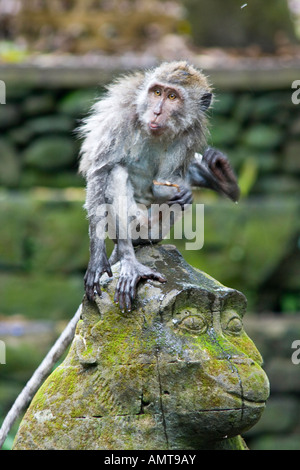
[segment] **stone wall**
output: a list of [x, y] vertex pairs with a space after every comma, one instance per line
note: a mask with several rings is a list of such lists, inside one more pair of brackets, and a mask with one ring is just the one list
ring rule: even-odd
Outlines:
[[[250, 448], [299, 448], [299, 366], [291, 362], [291, 342], [300, 338], [299, 316], [274, 316], [266, 320], [254, 314], [260, 311], [276, 311], [282, 314], [295, 313], [300, 311], [299, 234], [300, 132], [299, 107], [291, 102], [291, 80], [280, 81], [281, 71], [276, 76], [279, 86], [265, 87], [262, 73], [252, 70], [253, 88], [248, 74], [247, 85], [239, 86], [245, 75], [221, 74], [216, 82], [216, 100], [211, 116], [211, 143], [227, 152], [239, 177], [243, 197], [238, 206], [204, 191], [195, 193], [195, 202], [205, 203], [205, 242], [202, 251], [190, 252], [184, 250], [184, 240], [176, 243], [188, 262], [210, 274], [225, 285], [241, 290], [248, 298], [249, 333], [263, 355], [271, 384], [271, 396], [261, 422], [245, 436]], [[83, 276], [88, 260], [88, 228], [83, 207], [84, 183], [77, 173], [78, 143], [73, 132], [95, 97], [101, 93], [103, 82], [109, 80], [106, 72], [98, 87], [96, 77], [102, 74], [91, 70], [91, 82], [79, 86], [82, 71], [68, 73], [68, 80], [63, 80], [61, 70], [38, 71], [31, 66], [30, 73], [36, 80], [30, 81], [18, 70], [18, 80], [6, 80], [7, 88], [6, 104], [0, 107], [0, 313], [11, 325], [7, 351], [7, 364], [0, 369], [1, 387], [1, 415], [5, 413], [19, 391], [48, 349], [57, 331], [55, 322], [72, 317], [83, 296]], [[40, 321], [46, 328], [46, 338], [42, 345], [34, 346], [36, 338], [26, 336], [26, 329], [15, 333], [16, 314], [29, 321], [29, 330]], [[47, 76], [60, 78], [49, 83]], [[260, 86], [253, 80], [257, 75]], [[300, 76], [289, 74], [294, 80]]]
[[[73, 133], [80, 118], [84, 116], [95, 98], [101, 94], [102, 88], [95, 86], [81, 89], [55, 88], [51, 89], [40, 86], [17, 86], [8, 82], [6, 104], [0, 108], [0, 148], [1, 152], [0, 171], [0, 182], [2, 187], [26, 189], [36, 186], [61, 187], [82, 186], [83, 182], [76, 174], [79, 143]], [[300, 139], [299, 134], [300, 124], [298, 108], [291, 100], [292, 89], [262, 90], [239, 90], [223, 91], [219, 87], [216, 91], [216, 99], [211, 115], [211, 143], [227, 151], [236, 170], [242, 179], [241, 183], [244, 194], [264, 194], [268, 195], [295, 194], [299, 186], [300, 164]]]

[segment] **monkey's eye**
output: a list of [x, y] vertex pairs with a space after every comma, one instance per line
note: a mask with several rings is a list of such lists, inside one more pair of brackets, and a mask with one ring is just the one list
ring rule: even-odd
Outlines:
[[176, 95], [175, 93], [170, 93], [168, 96], [169, 99], [171, 100], [175, 100], [177, 96]]
[[161, 91], [158, 89], [157, 88], [154, 92], [155, 95], [157, 96], [161, 96]]

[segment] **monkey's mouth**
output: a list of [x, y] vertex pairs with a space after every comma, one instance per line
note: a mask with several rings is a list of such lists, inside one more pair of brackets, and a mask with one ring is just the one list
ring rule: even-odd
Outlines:
[[163, 127], [157, 123], [155, 122], [150, 122], [149, 125], [150, 130], [156, 132], [162, 131], [163, 129]]

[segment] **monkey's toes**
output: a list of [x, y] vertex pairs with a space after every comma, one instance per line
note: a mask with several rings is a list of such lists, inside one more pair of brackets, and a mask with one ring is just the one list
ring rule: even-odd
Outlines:
[[181, 187], [180, 186], [180, 191], [172, 198], [167, 202], [170, 206], [175, 204], [179, 204], [184, 210], [184, 206], [192, 204], [193, 200], [193, 196], [192, 192], [189, 188]]
[[167, 282], [166, 278], [161, 274], [158, 272], [156, 272], [152, 271], [152, 272], [141, 277], [144, 279], [150, 279], [158, 281], [162, 283], [163, 283]]
[[97, 293], [100, 297], [101, 295], [101, 289], [99, 283], [95, 284], [85, 286], [85, 292], [88, 300], [91, 301], [95, 301], [95, 296]]
[[132, 308], [132, 300], [134, 300], [136, 296], [137, 288], [139, 282], [143, 279], [150, 279], [158, 281], [162, 283], [166, 282], [166, 280], [160, 273], [150, 270], [146, 270], [138, 274], [130, 275], [128, 273], [120, 276], [115, 292], [114, 301], [117, 305], [118, 303], [122, 312], [126, 311], [130, 312]]
[[92, 272], [88, 271], [87, 272], [84, 278], [84, 282], [85, 292], [88, 300], [91, 301], [95, 301], [95, 294], [97, 294], [101, 296], [100, 280], [99, 276]]
[[125, 310], [129, 312], [131, 311], [131, 302], [135, 297], [136, 291], [135, 293], [135, 288], [137, 281], [134, 285], [132, 280], [124, 278], [126, 277], [121, 277], [118, 283], [115, 291], [114, 302], [119, 305], [120, 308], [123, 313]]

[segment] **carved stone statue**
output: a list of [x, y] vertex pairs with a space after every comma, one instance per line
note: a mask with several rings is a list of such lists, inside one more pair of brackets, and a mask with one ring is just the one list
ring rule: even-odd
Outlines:
[[168, 280], [164, 285], [151, 280], [140, 284], [132, 313], [124, 313], [112, 302], [118, 273], [118, 263], [114, 267], [114, 279], [104, 278], [102, 282], [102, 296], [93, 303], [83, 300], [82, 318], [78, 323], [76, 333], [67, 357], [46, 380], [35, 396], [21, 424], [15, 440], [14, 449], [131, 449], [135, 450], [206, 449], [242, 449], [246, 447], [240, 434], [254, 425], [260, 418], [269, 394], [269, 382], [261, 367], [262, 357], [243, 329], [243, 318], [246, 308], [246, 299], [240, 292], [223, 286], [211, 277], [187, 264], [173, 245], [154, 246], [137, 249], [137, 258], [148, 266], [161, 272]]

